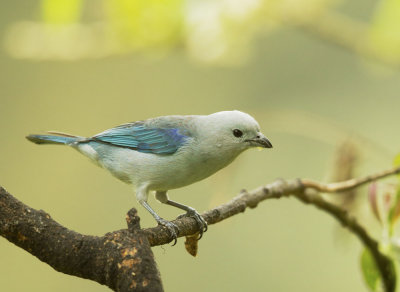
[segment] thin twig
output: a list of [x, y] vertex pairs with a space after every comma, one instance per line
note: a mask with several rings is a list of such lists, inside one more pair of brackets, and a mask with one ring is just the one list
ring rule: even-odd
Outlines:
[[381, 179], [385, 177], [400, 173], [400, 167], [397, 167], [390, 169], [379, 172], [365, 177], [352, 179], [341, 182], [334, 183], [330, 183], [326, 184], [306, 179], [302, 179], [302, 182], [305, 187], [314, 189], [320, 192], [330, 193], [337, 192], [341, 192], [353, 189], [373, 181]]

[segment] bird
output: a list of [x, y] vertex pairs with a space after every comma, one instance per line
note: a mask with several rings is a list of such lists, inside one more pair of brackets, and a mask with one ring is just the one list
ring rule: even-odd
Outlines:
[[154, 218], [158, 224], [167, 228], [176, 244], [179, 230], [176, 224], [159, 216], [149, 204], [148, 199], [149, 193], [155, 192], [155, 198], [160, 202], [186, 211], [186, 215], [194, 218], [199, 226], [199, 240], [207, 229], [207, 224], [203, 217], [193, 208], [171, 200], [167, 194], [169, 190], [180, 188], [204, 179], [230, 164], [239, 154], [248, 149], [256, 147], [267, 148], [272, 148], [272, 144], [260, 130], [260, 126], [254, 118], [248, 114], [237, 110], [216, 112], [208, 115], [174, 115], [164, 116], [122, 124], [90, 137], [77, 136], [55, 131], [50, 131], [45, 135], [29, 135], [25, 137], [30, 141], [37, 144], [56, 144], [70, 146], [86, 156], [96, 164], [106, 169], [114, 176], [124, 182], [133, 185], [137, 200]]

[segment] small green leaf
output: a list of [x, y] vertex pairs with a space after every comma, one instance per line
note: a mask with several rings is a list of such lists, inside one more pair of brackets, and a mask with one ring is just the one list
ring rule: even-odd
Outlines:
[[400, 153], [396, 155], [393, 162], [395, 167], [400, 167]]
[[379, 271], [377, 267], [376, 266], [375, 261], [371, 254], [369, 250], [365, 248], [362, 253], [361, 256], [361, 267], [365, 282], [372, 292], [373, 291], [381, 291], [381, 276]]

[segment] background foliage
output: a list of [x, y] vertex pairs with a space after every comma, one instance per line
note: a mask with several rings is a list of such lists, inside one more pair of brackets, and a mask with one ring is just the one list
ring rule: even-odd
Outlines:
[[[274, 145], [271, 151], [245, 153], [231, 166], [203, 182], [171, 192], [173, 198], [195, 207], [201, 211], [226, 201], [243, 188], [252, 188], [280, 177], [307, 177], [330, 181], [336, 146], [351, 138], [357, 145], [360, 157], [356, 174], [363, 174], [392, 165], [393, 158], [399, 150], [400, 139], [398, 133], [399, 118], [400, 2], [395, 0], [377, 1], [291, 0], [138, 1], [43, 0], [39, 1], [3, 1], [0, 5], [0, 34], [2, 45], [0, 56], [0, 122], [2, 133], [0, 148], [0, 183], [25, 203], [48, 212], [61, 223], [79, 232], [98, 235], [124, 227], [125, 213], [135, 202], [132, 190], [73, 151], [60, 147], [37, 147], [23, 140], [25, 135], [54, 129], [84, 135], [91, 135], [121, 123], [167, 114], [204, 114], [227, 109], [240, 109], [255, 116]], [[326, 215], [292, 200], [281, 200], [264, 203], [255, 210], [212, 227], [200, 243], [200, 255], [194, 259], [185, 254], [182, 240], [174, 247], [154, 248], [167, 291], [241, 291], [249, 288], [253, 291], [362, 291], [377, 286], [373, 271], [365, 283], [360, 267], [360, 259], [368, 268], [370, 259], [356, 240]], [[0, 285], [4, 291], [82, 291], [108, 291], [97, 284], [58, 273], [0, 237]], [[390, 228], [396, 213], [396, 180], [376, 186], [376, 194], [381, 199], [386, 194], [393, 199], [386, 209], [382, 201], [374, 201], [373, 190], [364, 190], [351, 210], [388, 249], [396, 259], [396, 225]], [[173, 218], [180, 213], [151, 201], [165, 218]], [[152, 226], [155, 222], [139, 207], [143, 226]], [[380, 222], [373, 208], [374, 204], [380, 208]], [[263, 226], [264, 233], [255, 233], [256, 226]]]

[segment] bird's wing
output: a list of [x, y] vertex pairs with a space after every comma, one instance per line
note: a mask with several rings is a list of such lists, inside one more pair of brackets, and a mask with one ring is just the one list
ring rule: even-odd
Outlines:
[[136, 123], [125, 124], [108, 130], [92, 137], [89, 140], [108, 144], [119, 147], [127, 148], [146, 153], [163, 154], [173, 154], [183, 145], [190, 136], [187, 132], [178, 128], [164, 127], [151, 127], [140, 122], [134, 122]]

